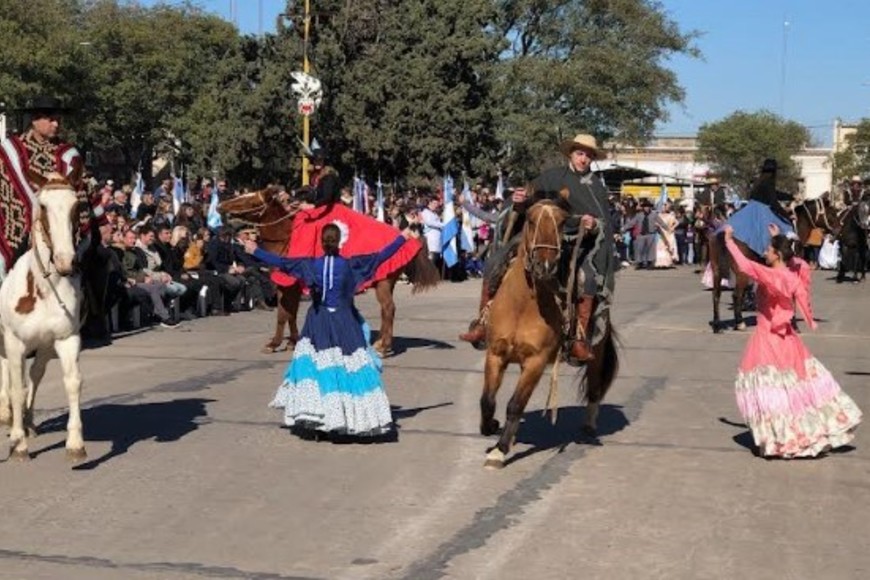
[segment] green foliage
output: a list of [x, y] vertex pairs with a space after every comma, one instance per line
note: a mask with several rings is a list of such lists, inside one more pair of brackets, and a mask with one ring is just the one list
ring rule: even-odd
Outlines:
[[[312, 134], [332, 152], [333, 161], [345, 176], [357, 171], [369, 177], [425, 183], [445, 173], [493, 176], [498, 166], [518, 174], [533, 174], [562, 138], [582, 131], [637, 142], [650, 136], [656, 122], [666, 117], [666, 106], [684, 95], [666, 61], [676, 55], [696, 56], [693, 33], [683, 33], [654, 0], [319, 0], [313, 6], [308, 52], [313, 74], [323, 82], [323, 105], [311, 119]], [[242, 36], [228, 23], [186, 2], [146, 7], [128, 0], [0, 0], [0, 98], [13, 107], [35, 92], [64, 96], [78, 111], [67, 123], [71, 138], [84, 150], [103, 151], [102, 161], [128, 176], [142, 163], [147, 175], [153, 155], [169, 156], [190, 175], [220, 173], [237, 184], [294, 183], [298, 178], [302, 120], [297, 113], [290, 72], [302, 69], [302, 0], [289, 0], [278, 33], [260, 38]]]
[[753, 179], [758, 175], [762, 162], [767, 158], [776, 159], [779, 169], [777, 176], [779, 187], [794, 192], [796, 179], [800, 173], [800, 169], [792, 159], [810, 140], [809, 131], [802, 125], [782, 118], [768, 111], [764, 110], [752, 113], [738, 111], [718, 122], [702, 125], [698, 134], [698, 160], [710, 162], [721, 179], [744, 191], [748, 190]]
[[865, 118], [859, 122], [856, 132], [845, 136], [846, 147], [841, 151], [835, 153], [833, 157], [834, 167], [834, 178], [835, 182], [857, 175], [864, 177], [870, 175], [870, 119]]

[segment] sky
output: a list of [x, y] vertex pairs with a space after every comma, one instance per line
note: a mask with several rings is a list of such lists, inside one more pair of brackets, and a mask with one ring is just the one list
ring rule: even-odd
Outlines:
[[[686, 94], [684, 104], [669, 107], [670, 119], [658, 126], [658, 133], [664, 135], [694, 135], [702, 124], [720, 120], [737, 110], [752, 111], [766, 109], [809, 127], [819, 146], [831, 145], [834, 119], [839, 118], [848, 123], [870, 116], [870, 29], [870, 0], [660, 0], [665, 10], [684, 32], [696, 31], [700, 34], [695, 43], [703, 55], [700, 59], [676, 57], [665, 64], [675, 72]], [[197, 4], [207, 10], [235, 22], [243, 33], [274, 32], [277, 15], [285, 9], [286, 0], [197, 0]], [[145, 0], [142, 4], [153, 5], [157, 0]]]

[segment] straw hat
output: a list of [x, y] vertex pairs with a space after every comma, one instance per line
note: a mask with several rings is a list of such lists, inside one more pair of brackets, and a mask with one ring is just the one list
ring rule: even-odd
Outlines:
[[863, 183], [863, 179], [858, 175], [853, 175], [850, 181], [853, 182]]
[[712, 176], [707, 179], [707, 184], [710, 185], [716, 185], [720, 183], [719, 178], [715, 176]]
[[593, 159], [598, 160], [606, 158], [606, 154], [598, 148], [597, 142], [594, 136], [587, 134], [578, 134], [572, 139], [563, 141], [560, 145], [559, 150], [566, 156], [570, 156], [571, 152], [577, 149], [582, 149], [590, 153]]

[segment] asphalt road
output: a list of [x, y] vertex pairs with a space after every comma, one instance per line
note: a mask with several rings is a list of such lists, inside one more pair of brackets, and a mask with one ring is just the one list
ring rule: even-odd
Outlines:
[[[455, 339], [475, 310], [478, 284], [445, 284], [432, 293], [412, 297], [405, 286], [398, 288], [397, 355], [387, 360], [384, 377], [400, 432], [397, 443], [339, 444], [299, 440], [280, 426], [280, 412], [268, 408], [289, 356], [258, 353], [271, 329], [272, 315], [260, 312], [194, 321], [181, 329], [154, 330], [117, 340], [112, 346], [82, 353], [87, 462], [72, 469], [64, 455], [65, 398], [54, 361], [37, 400], [41, 435], [30, 444], [35, 457], [28, 463], [0, 461], [0, 578], [52, 579], [305, 578], [570, 578], [607, 579], [662, 578], [837, 579], [869, 577], [870, 446], [860, 430], [854, 451], [817, 460], [768, 461], [753, 457], [734, 402], [732, 382], [747, 332], [710, 333], [710, 298], [690, 269], [661, 272], [621, 272], [614, 313], [622, 338], [622, 370], [602, 409], [600, 445], [582, 441], [574, 377], [563, 371], [559, 397], [562, 408], [555, 427], [541, 413], [547, 390], [545, 382], [531, 401], [511, 464], [498, 473], [483, 470], [485, 451], [495, 441], [477, 435], [483, 356]], [[834, 284], [817, 272], [814, 296], [820, 331], [803, 334], [811, 348], [863, 409], [870, 409], [867, 286]], [[376, 324], [374, 296], [364, 295], [357, 301], [366, 316]], [[511, 370], [499, 398], [500, 419], [517, 375]]]

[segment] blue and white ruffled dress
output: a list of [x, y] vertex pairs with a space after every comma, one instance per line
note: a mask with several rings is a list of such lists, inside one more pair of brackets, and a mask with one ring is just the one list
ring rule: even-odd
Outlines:
[[356, 310], [319, 308], [312, 306], [282, 382], [270, 406], [284, 409], [284, 425], [320, 431], [362, 436], [384, 434], [392, 429], [392, 419], [390, 405], [383, 387], [377, 355], [369, 346]]
[[311, 430], [361, 436], [383, 435], [392, 429], [391, 409], [382, 382], [378, 355], [369, 346], [368, 328], [353, 303], [353, 296], [360, 283], [370, 279], [377, 267], [400, 247], [405, 239], [400, 237], [379, 254], [349, 258], [331, 257], [308, 259], [285, 259], [257, 250], [253, 255], [263, 261], [277, 266], [302, 279], [312, 291], [313, 302], [307, 314], [305, 323], [283, 380], [270, 406], [284, 409], [284, 424]]

